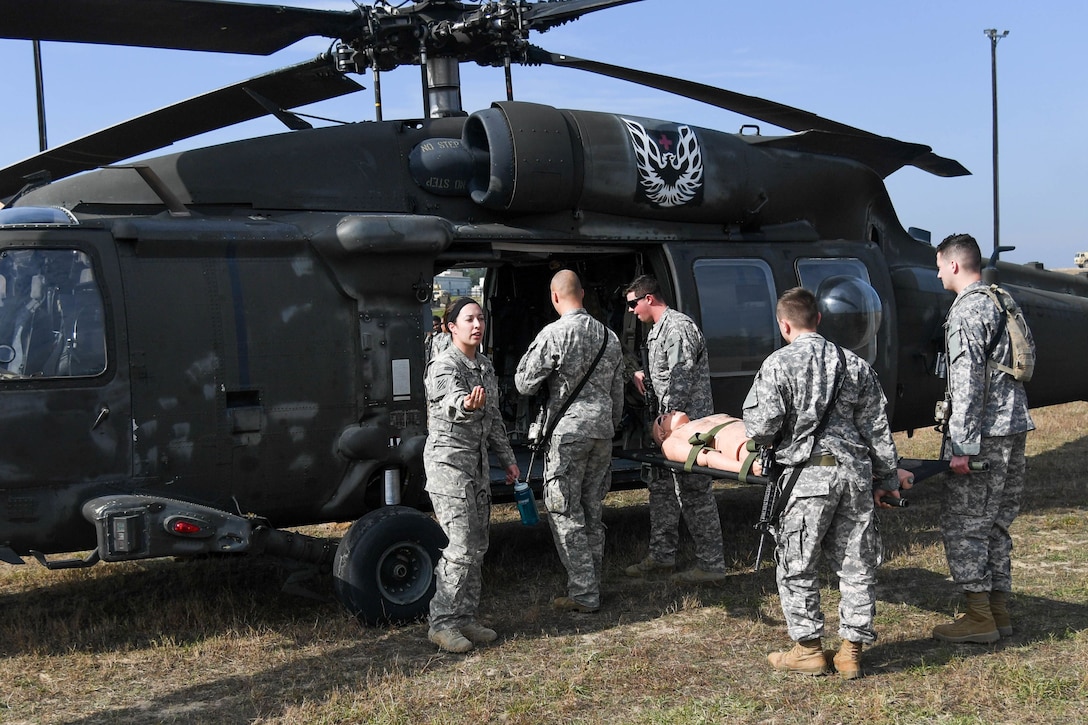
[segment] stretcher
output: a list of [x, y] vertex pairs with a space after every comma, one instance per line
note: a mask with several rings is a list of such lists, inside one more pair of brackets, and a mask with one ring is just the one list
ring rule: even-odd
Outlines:
[[[617, 458], [638, 462], [645, 466], [661, 468], [680, 473], [685, 473], [685, 463], [666, 459], [659, 449], [653, 448], [624, 450], [616, 454]], [[917, 483], [945, 472], [949, 472], [949, 462], [945, 460], [917, 459], [912, 458], [899, 458], [898, 467], [910, 471], [913, 476], [913, 483]], [[752, 475], [742, 476], [735, 472], [695, 465], [691, 467], [690, 472], [709, 475], [713, 478], [757, 485], [766, 485], [768, 481], [767, 477]], [[989, 466], [984, 462], [973, 461], [971, 467], [973, 471], [986, 470]], [[648, 476], [643, 474], [643, 482], [647, 482]]]
[[[759, 523], [755, 526], [760, 533], [759, 543], [755, 557], [754, 571], [758, 571], [762, 562], [764, 546], [769, 539], [775, 499], [780, 491], [781, 482], [773, 483], [766, 477], [734, 472], [695, 465], [689, 466], [685, 463], [666, 459], [660, 449], [648, 449], [626, 450], [616, 454], [617, 458], [638, 462], [643, 466], [642, 477], [644, 484], [652, 480], [652, 468], [661, 468], [679, 473], [690, 472], [708, 475], [714, 478], [764, 486], [764, 494]], [[897, 466], [912, 473], [911, 483], [915, 484], [932, 477], [949, 471], [949, 461], [943, 460], [900, 458]], [[909, 506], [909, 498], [904, 498], [901, 491], [899, 498], [888, 497], [884, 499], [891, 506], [904, 507]], [[985, 462], [971, 462], [970, 467], [973, 471], [987, 470], [988, 466]]]

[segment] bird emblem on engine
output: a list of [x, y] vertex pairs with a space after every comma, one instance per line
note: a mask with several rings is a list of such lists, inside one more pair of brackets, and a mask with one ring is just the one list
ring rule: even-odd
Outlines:
[[624, 122], [629, 132], [636, 158], [639, 177], [639, 188], [646, 201], [661, 208], [669, 208], [683, 206], [696, 200], [702, 190], [704, 173], [701, 152], [697, 136], [689, 126], [679, 126], [673, 131], [655, 130], [651, 135], [641, 123], [624, 118]]

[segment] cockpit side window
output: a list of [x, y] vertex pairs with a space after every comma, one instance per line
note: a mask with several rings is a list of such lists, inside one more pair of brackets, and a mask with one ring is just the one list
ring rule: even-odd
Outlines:
[[57, 378], [98, 375], [107, 368], [103, 298], [88, 254], [73, 249], [9, 248], [0, 253], [0, 380], [33, 377]]
[[699, 259], [693, 267], [697, 286], [702, 329], [707, 342], [712, 377], [755, 374], [764, 358], [776, 349], [780, 339], [775, 314], [776, 295], [771, 270], [764, 261], [757, 259]]

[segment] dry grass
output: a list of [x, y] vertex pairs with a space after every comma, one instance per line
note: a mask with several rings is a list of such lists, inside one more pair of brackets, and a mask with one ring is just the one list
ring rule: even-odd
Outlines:
[[[1076, 403], [1034, 412], [1039, 430], [1029, 438], [1029, 494], [1015, 527], [1016, 635], [992, 646], [940, 644], [928, 638], [930, 628], [953, 615], [959, 599], [949, 581], [935, 521], [937, 478], [916, 487], [912, 508], [880, 514], [889, 559], [880, 572], [878, 626], [882, 639], [865, 653], [869, 676], [857, 682], [769, 673], [764, 655], [787, 643], [770, 568], [750, 573], [760, 492], [756, 487], [721, 486], [718, 497], [734, 574], [725, 586], [689, 589], [625, 579], [621, 568], [645, 554], [647, 522], [644, 491], [614, 494], [606, 514], [610, 535], [603, 611], [596, 615], [558, 615], [547, 604], [563, 587], [564, 577], [544, 525], [528, 531], [516, 523], [509, 507], [497, 507], [481, 613], [503, 636], [497, 644], [464, 656], [438, 654], [425, 638], [425, 624], [372, 630], [359, 627], [332, 602], [327, 578], [312, 583], [319, 600], [280, 593], [287, 571], [270, 562], [243, 559], [103, 565], [80, 571], [48, 572], [35, 565], [0, 568], [0, 653], [0, 723], [215, 723], [708, 723], [731, 722], [1001, 723], [1078, 721], [1088, 700], [1088, 494], [1083, 463], [1088, 452], [1088, 404]], [[931, 430], [900, 438], [901, 455], [932, 458], [939, 443]], [[830, 633], [837, 631], [837, 591], [827, 581], [823, 591]]]

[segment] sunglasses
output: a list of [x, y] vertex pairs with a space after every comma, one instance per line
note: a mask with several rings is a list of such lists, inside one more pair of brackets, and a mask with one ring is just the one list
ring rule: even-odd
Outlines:
[[650, 294], [648, 293], [632, 299], [626, 301], [627, 306], [629, 310], [634, 310], [638, 303], [640, 301]]

